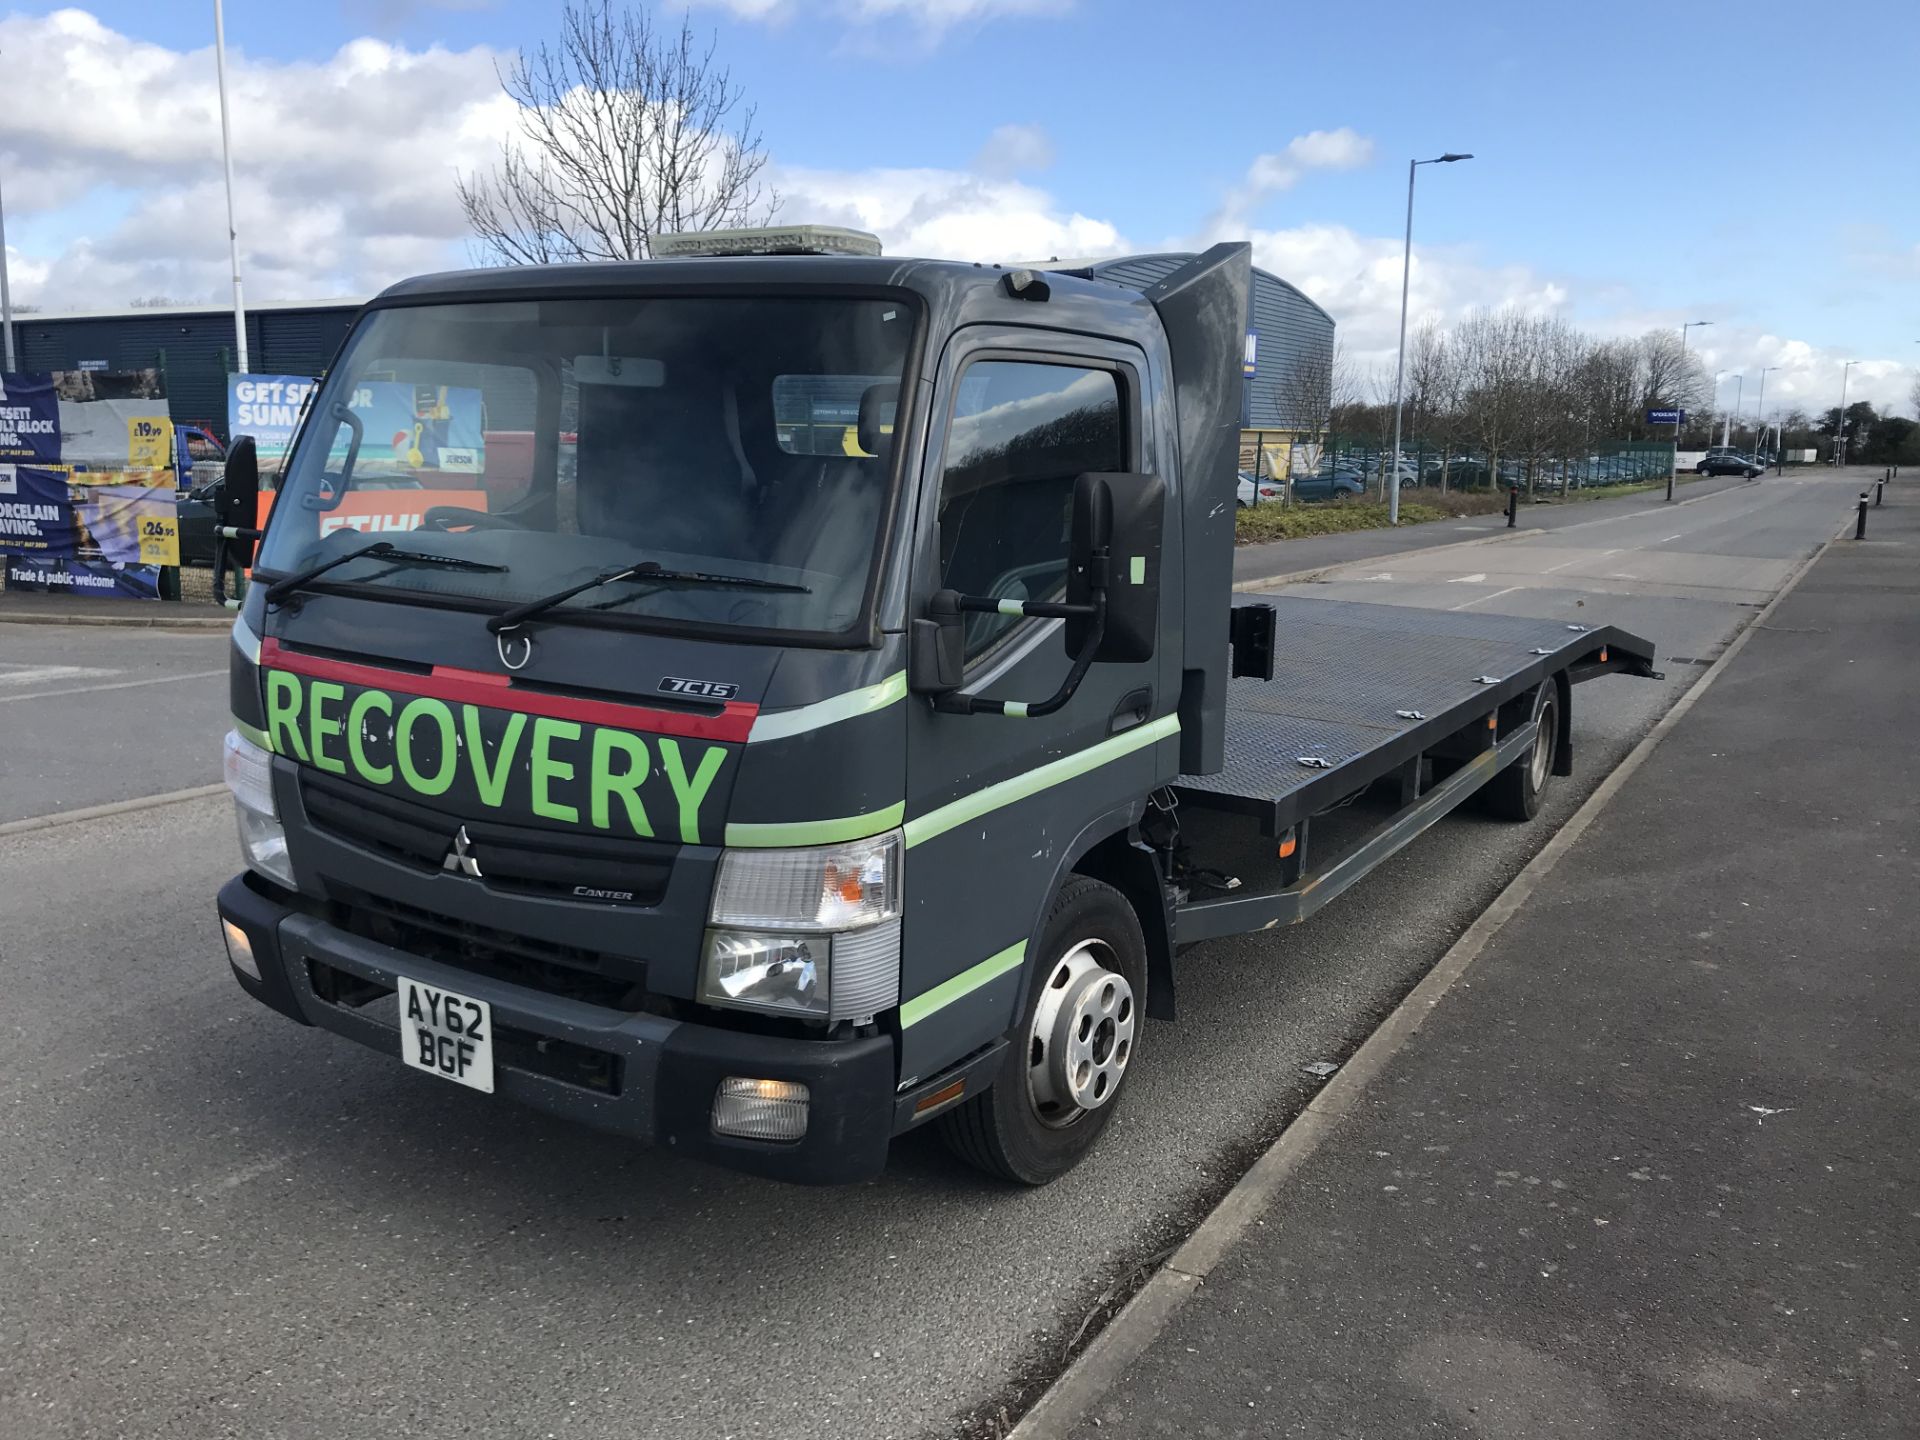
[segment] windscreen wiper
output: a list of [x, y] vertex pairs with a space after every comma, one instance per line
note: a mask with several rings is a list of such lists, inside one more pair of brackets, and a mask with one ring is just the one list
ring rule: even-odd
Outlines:
[[510, 609], [486, 621], [488, 629], [498, 635], [514, 630], [530, 619], [582, 593], [606, 585], [624, 582], [706, 585], [799, 594], [812, 594], [810, 586], [721, 573], [662, 568], [658, 561], [648, 561], [607, 570], [581, 583]]
[[336, 556], [273, 582], [266, 590], [265, 598], [267, 605], [274, 605], [324, 574], [355, 559], [376, 558], [401, 564], [420, 564], [474, 572], [505, 573], [506, 566], [428, 552], [403, 549], [383, 539]]

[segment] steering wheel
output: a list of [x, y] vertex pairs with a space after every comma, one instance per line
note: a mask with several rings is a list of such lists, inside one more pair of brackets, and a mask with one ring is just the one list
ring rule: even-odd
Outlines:
[[425, 512], [417, 529], [445, 531], [457, 526], [465, 526], [477, 529], [524, 530], [528, 527], [509, 517], [459, 506], [433, 506]]

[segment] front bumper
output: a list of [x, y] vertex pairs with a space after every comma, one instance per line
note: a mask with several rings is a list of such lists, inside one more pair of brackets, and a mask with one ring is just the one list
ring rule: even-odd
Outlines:
[[[327, 1029], [394, 1056], [401, 1052], [397, 1007], [390, 997], [400, 975], [489, 1002], [496, 1038], [496, 1094], [608, 1131], [744, 1172], [800, 1183], [833, 1184], [873, 1178], [883, 1169], [896, 1115], [894, 1042], [884, 1034], [849, 1041], [801, 1040], [751, 1034], [649, 1014], [609, 1009], [532, 990], [414, 955], [354, 935], [291, 906], [268, 884], [247, 873], [228, 882], [219, 893], [219, 915], [247, 933], [262, 979], [234, 970], [235, 978], [255, 998], [299, 1023]], [[811, 1095], [806, 1136], [789, 1144], [746, 1140], [714, 1134], [710, 1122], [714, 1091], [727, 1075], [803, 1082]]]

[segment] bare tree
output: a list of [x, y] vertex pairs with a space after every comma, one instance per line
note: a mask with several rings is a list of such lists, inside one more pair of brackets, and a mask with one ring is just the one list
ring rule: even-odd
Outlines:
[[1920, 378], [1916, 378], [1909, 392], [1909, 403], [1917, 419], [1920, 419]]
[[162, 294], [153, 294], [132, 299], [129, 303], [131, 308], [139, 309], [166, 308], [175, 306], [179, 303], [172, 297]]
[[1417, 330], [1408, 354], [1407, 395], [1411, 409], [1413, 434], [1423, 441], [1430, 441], [1439, 447], [1439, 485], [1442, 493], [1447, 492], [1453, 451], [1460, 435], [1461, 376], [1457, 357], [1446, 333], [1431, 319]]
[[[1355, 400], [1352, 367], [1338, 345], [1326, 354], [1303, 352], [1296, 355], [1283, 367], [1274, 382], [1274, 397], [1279, 414], [1296, 435], [1293, 451], [1298, 469], [1311, 474], [1319, 468], [1327, 442], [1334, 428], [1334, 416], [1349, 413]], [[1283, 490], [1284, 498], [1291, 500], [1292, 488], [1290, 474]]]
[[699, 45], [686, 18], [675, 31], [658, 30], [647, 12], [614, 7], [613, 0], [565, 0], [559, 41], [518, 57], [499, 75], [503, 90], [518, 105], [517, 134], [504, 143], [493, 171], [457, 177], [458, 196], [482, 252], [502, 263], [645, 258], [656, 235], [755, 224], [771, 216], [779, 201], [760, 178], [767, 160], [752, 105], [742, 107], [742, 93], [715, 59], [714, 44]]

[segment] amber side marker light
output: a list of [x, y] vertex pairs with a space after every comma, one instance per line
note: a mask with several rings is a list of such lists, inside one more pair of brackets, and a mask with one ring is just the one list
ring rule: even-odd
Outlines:
[[1600, 655], [1600, 663], [1604, 664], [1608, 662], [1608, 649], [1603, 646]]
[[1290, 833], [1280, 841], [1277, 851], [1278, 858], [1285, 859], [1292, 857], [1296, 852], [1298, 843], [1295, 834]]
[[914, 1111], [916, 1118], [920, 1117], [960, 1099], [965, 1091], [966, 1082], [964, 1077], [924, 1097], [915, 1104]]

